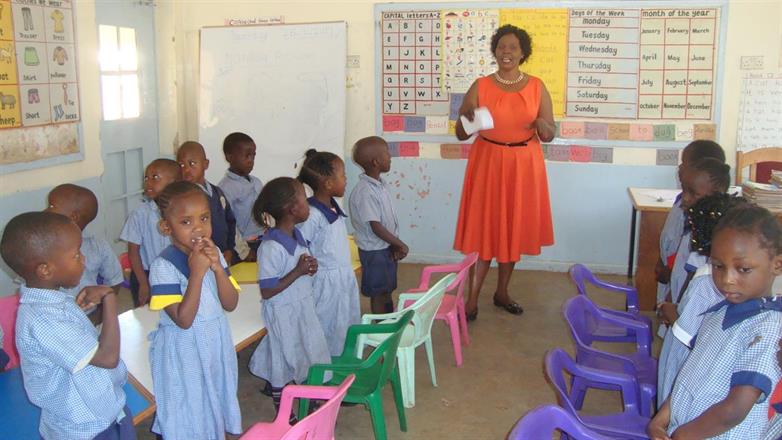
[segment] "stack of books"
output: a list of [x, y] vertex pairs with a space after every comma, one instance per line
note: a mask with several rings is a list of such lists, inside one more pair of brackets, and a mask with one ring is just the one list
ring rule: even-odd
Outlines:
[[782, 176], [778, 176], [776, 181], [772, 177], [772, 182], [779, 182], [781, 186], [773, 184], [766, 184], [749, 181], [742, 183], [742, 194], [748, 200], [766, 208], [775, 213], [782, 213]]

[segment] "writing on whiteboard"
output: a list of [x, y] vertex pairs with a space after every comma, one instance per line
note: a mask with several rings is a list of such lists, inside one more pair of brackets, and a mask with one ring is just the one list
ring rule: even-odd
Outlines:
[[741, 90], [742, 94], [739, 114], [738, 137], [738, 146], [740, 150], [746, 151], [765, 146], [774, 146], [782, 144], [782, 73], [767, 73], [763, 74], [748, 74], [743, 78]]

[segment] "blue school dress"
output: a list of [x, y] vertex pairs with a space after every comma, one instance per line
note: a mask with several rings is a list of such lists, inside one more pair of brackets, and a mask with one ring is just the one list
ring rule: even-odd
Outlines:
[[[692, 253], [690, 250], [691, 232], [689, 230], [684, 232], [679, 241], [670, 277], [669, 288], [670, 290], [671, 302], [678, 305], [681, 296], [683, 296], [682, 288], [686, 281], [689, 272], [693, 272], [698, 268], [687, 264]], [[660, 323], [657, 334], [660, 338], [664, 338], [668, 330], [667, 326]]]
[[[681, 192], [676, 198], [673, 205], [666, 218], [660, 237], [660, 257], [667, 266], [669, 257], [675, 255], [678, 249], [684, 230], [684, 224], [686, 220], [685, 214], [681, 207]], [[666, 284], [658, 283], [657, 294], [657, 304], [663, 302], [671, 284]]]
[[335, 357], [342, 353], [348, 326], [360, 323], [360, 309], [358, 285], [352, 265], [345, 221], [346, 216], [336, 200], [331, 199], [331, 206], [327, 206], [312, 196], [308, 201], [312, 208], [308, 220], [300, 226], [303, 237], [310, 241], [310, 252], [318, 261], [318, 271], [313, 278], [313, 297], [315, 301], [316, 311], [328, 343], [330, 354]]
[[[263, 301], [262, 312], [267, 332], [250, 359], [249, 368], [252, 373], [270, 383], [272, 387], [280, 388], [292, 381], [299, 383], [305, 383], [310, 365], [321, 363], [327, 363], [331, 361], [325, 336], [315, 310], [315, 303], [313, 297], [313, 277], [305, 275], [295, 280], [288, 288], [271, 298]], [[258, 251], [257, 258], [259, 269], [259, 286], [261, 290], [276, 286], [282, 278], [294, 269], [302, 254], [308, 253], [308, 243], [297, 228], [294, 228], [294, 238], [277, 229], [273, 228], [263, 235]]]
[[672, 389], [677, 376], [690, 353], [692, 341], [697, 334], [703, 319], [702, 313], [724, 299], [722, 295], [714, 284], [711, 274], [711, 266], [707, 264], [698, 269], [690, 283], [681, 302], [677, 307], [679, 317], [665, 336], [658, 364], [658, 410], [662, 406]]
[[[164, 250], [152, 264], [149, 277], [151, 289], [150, 308], [161, 310], [158, 328], [149, 334], [151, 367], [157, 411], [152, 430], [168, 440], [223, 439], [226, 432], [239, 435], [242, 431], [241, 418], [237, 392], [238, 377], [237, 360], [228, 321], [219, 299], [215, 275], [210, 269], [204, 277], [198, 311], [191, 327], [187, 330], [177, 326], [162, 308], [181, 301], [186, 291], [190, 272], [187, 262], [188, 256], [176, 247], [170, 246]], [[219, 254], [221, 263], [228, 271], [223, 256]]]
[[776, 357], [778, 342], [782, 336], [782, 299], [756, 298], [739, 304], [731, 304], [724, 300], [707, 310], [693, 347], [678, 376], [671, 394], [669, 436], [679, 427], [695, 419], [712, 406], [726, 398], [733, 386], [752, 386], [761, 391], [761, 395], [742, 422], [731, 429], [712, 439], [729, 440], [761, 439], [768, 425], [768, 399], [781, 374]]

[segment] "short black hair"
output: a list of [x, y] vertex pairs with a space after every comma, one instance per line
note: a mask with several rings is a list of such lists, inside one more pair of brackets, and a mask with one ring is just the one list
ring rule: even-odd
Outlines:
[[298, 180], [288, 177], [278, 177], [265, 184], [254, 204], [252, 211], [253, 216], [257, 223], [264, 227], [270, 227], [266, 214], [270, 215], [278, 222], [282, 219], [285, 210], [294, 200], [296, 196], [296, 191], [301, 184]]
[[730, 166], [723, 162], [711, 157], [708, 157], [703, 159], [698, 160], [691, 165], [692, 171], [703, 172], [708, 174], [715, 189], [720, 192], [726, 192], [730, 184]]
[[301, 168], [298, 178], [301, 182], [307, 184], [313, 191], [317, 191], [323, 181], [333, 175], [335, 169], [334, 165], [337, 160], [341, 160], [339, 156], [331, 152], [319, 151], [310, 148], [305, 154], [306, 158]]
[[515, 35], [519, 42], [523, 56], [520, 60], [519, 65], [523, 64], [532, 55], [532, 40], [529, 34], [525, 30], [509, 24], [507, 24], [498, 28], [493, 35], [491, 41], [491, 53], [496, 56], [496, 50], [500, 39], [506, 35], [511, 34]]
[[176, 181], [167, 185], [155, 201], [159, 207], [161, 218], [166, 218], [166, 215], [173, 201], [182, 196], [187, 194], [194, 193], [201, 194], [208, 203], [208, 198], [205, 192], [196, 184], [186, 181]]
[[0, 254], [2, 258], [11, 269], [26, 280], [30, 277], [36, 266], [49, 258], [49, 254], [64, 226], [75, 226], [68, 217], [56, 213], [43, 211], [41, 212], [29, 212], [20, 214], [11, 219], [5, 227], [0, 243]]
[[717, 225], [713, 233], [715, 236], [719, 232], [726, 229], [732, 229], [757, 236], [760, 243], [763, 248], [768, 250], [771, 257], [782, 254], [782, 227], [775, 216], [767, 209], [755, 204], [748, 203], [748, 204], [733, 209], [728, 212]]
[[707, 256], [710, 255], [713, 233], [716, 226], [723, 217], [731, 210], [749, 202], [742, 197], [734, 196], [724, 192], [720, 192], [706, 196], [696, 202], [693, 206], [688, 209], [687, 216], [688, 221], [691, 227], [691, 239], [690, 246], [691, 250]]
[[70, 183], [65, 184], [61, 184], [55, 187], [50, 191], [49, 196], [56, 195], [60, 195], [62, 201], [66, 204], [67, 208], [78, 213], [78, 224], [82, 228], [89, 224], [97, 217], [98, 209], [98, 200], [94, 193], [88, 188]]
[[359, 139], [354, 145], [352, 151], [352, 157], [354, 162], [366, 170], [371, 161], [377, 157], [381, 152], [380, 147], [388, 148], [388, 144], [382, 137], [376, 136], [370, 136]]
[[250, 143], [254, 144], [253, 139], [248, 135], [244, 133], [240, 132], [233, 132], [228, 135], [224, 140], [223, 145], [223, 151], [225, 155], [231, 154], [242, 144], [246, 143]]
[[182, 169], [179, 164], [179, 163], [174, 160], [165, 158], [158, 158], [149, 163], [147, 167], [155, 166], [162, 170], [164, 170], [172, 175], [175, 179], [177, 181], [182, 179]]
[[695, 140], [687, 145], [682, 152], [682, 158], [686, 155], [690, 157], [692, 162], [694, 162], [706, 158], [713, 158], [718, 160], [723, 163], [726, 161], [725, 153], [722, 147], [716, 142], [709, 140]]

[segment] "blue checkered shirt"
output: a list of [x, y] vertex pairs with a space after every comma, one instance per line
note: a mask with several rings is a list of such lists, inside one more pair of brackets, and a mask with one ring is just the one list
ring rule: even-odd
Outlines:
[[148, 270], [151, 264], [163, 249], [167, 248], [171, 243], [170, 238], [162, 234], [159, 229], [160, 213], [158, 206], [153, 200], [145, 200], [135, 209], [130, 213], [122, 230], [120, 235], [120, 239], [140, 246], [140, 254], [144, 270]]
[[20, 289], [21, 296], [16, 325], [16, 343], [20, 356], [25, 390], [31, 402], [41, 408], [39, 431], [44, 439], [83, 440], [91, 439], [124, 416], [125, 395], [123, 387], [127, 379], [127, 369], [122, 361], [113, 369], [100, 368], [89, 364], [98, 347], [98, 332], [71, 298], [59, 291], [33, 288], [22, 285]]
[[732, 387], [745, 385], [755, 387], [761, 391], [761, 395], [742, 422], [714, 439], [731, 440], [758, 439], [762, 437], [768, 423], [767, 413], [768, 407], [767, 399], [782, 374], [776, 360], [777, 345], [782, 335], [782, 314], [779, 310], [782, 300], [772, 301], [760, 297], [738, 304], [730, 304], [725, 301], [718, 303], [707, 311], [691, 352], [677, 378], [671, 396], [671, 418], [669, 434], [673, 433], [678, 427], [695, 419], [712, 406], [726, 398]]
[[102, 277], [102, 285], [113, 286], [120, 284], [124, 281], [124, 275], [118, 258], [109, 245], [105, 240], [96, 237], [83, 235], [80, 250], [84, 257], [85, 268], [79, 283], [76, 287], [69, 289], [64, 289], [71, 297], [75, 298], [84, 287], [97, 285], [97, 277]]

